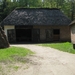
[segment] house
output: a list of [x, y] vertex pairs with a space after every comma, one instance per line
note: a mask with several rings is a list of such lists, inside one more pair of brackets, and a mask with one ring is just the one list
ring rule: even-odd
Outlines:
[[74, 50], [75, 48], [75, 20], [70, 23], [71, 33], [71, 41], [73, 45]]
[[3, 26], [4, 26], [4, 30], [6, 35], [8, 38], [9, 42], [44, 42], [59, 41], [70, 41], [70, 30], [69, 25], [71, 22], [71, 20], [63, 14], [61, 10], [56, 8], [18, 8], [14, 10], [1, 22], [2, 27]]

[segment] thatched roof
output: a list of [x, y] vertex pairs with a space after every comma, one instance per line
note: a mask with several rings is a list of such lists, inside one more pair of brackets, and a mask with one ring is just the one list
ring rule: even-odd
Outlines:
[[5, 25], [69, 25], [71, 22], [71, 20], [62, 13], [61, 10], [60, 10], [56, 8], [50, 8], [52, 9], [48, 8], [19, 8], [14, 10], [2, 21], [2, 23], [0, 24]]
[[71, 22], [70, 25], [71, 25], [75, 24], [75, 20]]

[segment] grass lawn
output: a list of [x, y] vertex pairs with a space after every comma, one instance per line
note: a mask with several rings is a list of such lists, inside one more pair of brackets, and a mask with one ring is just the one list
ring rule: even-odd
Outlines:
[[75, 54], [75, 50], [73, 48], [72, 44], [68, 42], [64, 42], [66, 43], [53, 43], [43, 44], [39, 44], [42, 46], [51, 47], [57, 49], [61, 51], [67, 52]]
[[33, 52], [27, 49], [19, 47], [11, 47], [4, 49], [0, 49], [0, 61], [9, 61], [7, 60], [12, 61], [16, 60], [13, 58], [15, 57], [25, 57], [25, 56], [33, 54]]

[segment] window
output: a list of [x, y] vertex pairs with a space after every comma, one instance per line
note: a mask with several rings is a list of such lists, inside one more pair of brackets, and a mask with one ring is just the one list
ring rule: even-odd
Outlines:
[[60, 29], [53, 29], [53, 34], [55, 35], [59, 35], [60, 33]]

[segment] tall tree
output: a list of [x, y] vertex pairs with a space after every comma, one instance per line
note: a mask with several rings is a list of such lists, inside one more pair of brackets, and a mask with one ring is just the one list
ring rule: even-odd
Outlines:
[[[4, 17], [1, 17], [3, 18], [8, 15], [11, 11], [17, 7], [18, 7], [33, 8], [31, 7], [36, 8], [36, 7], [47, 8], [59, 8], [69, 17], [73, 20], [74, 18], [75, 20], [75, 0], [0, 0], [0, 11], [4, 10], [3, 11], [2, 13], [4, 14]], [[1, 13], [0, 12], [0, 14], [1, 14]], [[1, 19], [2, 18], [0, 18], [0, 19]]]
[[75, 11], [75, 4], [74, 0], [72, 0], [71, 3], [72, 9], [71, 7], [72, 12], [71, 10], [72, 15], [71, 13], [71, 19], [74, 20], [74, 17], [75, 13], [74, 15]]
[[0, 3], [0, 21], [4, 18], [5, 14], [2, 12], [4, 12], [4, 8], [6, 8], [6, 0], [1, 0]]

